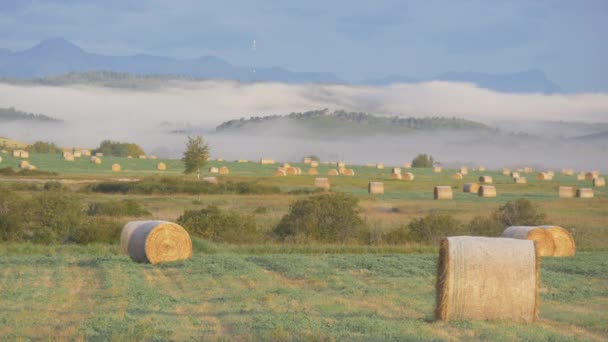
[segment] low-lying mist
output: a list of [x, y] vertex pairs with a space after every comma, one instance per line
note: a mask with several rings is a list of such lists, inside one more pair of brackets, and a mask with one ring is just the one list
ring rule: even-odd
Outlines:
[[167, 157], [179, 157], [183, 150], [187, 136], [170, 132], [195, 127], [210, 143], [213, 155], [229, 159], [257, 159], [262, 157], [280, 160], [297, 160], [306, 154], [315, 154], [324, 159], [343, 160], [351, 163], [380, 162], [397, 165], [409, 161], [418, 153], [429, 153], [445, 164], [479, 164], [489, 167], [529, 165], [542, 168], [608, 169], [608, 160], [597, 157], [605, 153], [606, 141], [575, 141], [549, 134], [545, 137], [536, 138], [502, 135], [498, 137], [479, 136], [469, 133], [430, 132], [403, 136], [327, 137], [307, 138], [305, 133], [296, 137], [277, 133], [298, 128], [270, 128], [262, 134], [247, 136], [228, 133], [214, 134], [214, 127], [227, 120], [256, 115], [283, 114], [324, 108], [403, 116], [453, 116], [480, 121], [492, 125], [500, 121], [521, 128], [534, 121], [535, 132], [544, 132], [538, 121], [560, 121], [608, 122], [608, 94], [547, 95], [539, 94], [507, 94], [494, 92], [463, 83], [435, 82], [378, 87], [339, 85], [294, 85], [274, 83], [245, 84], [229, 81], [202, 81], [198, 82], [173, 82], [163, 89], [121, 89], [75, 85], [59, 87], [0, 84], [0, 107], [13, 107], [25, 111], [44, 114], [64, 120], [64, 124], [36, 124], [21, 122], [0, 123], [0, 135], [29, 142], [40, 140], [51, 141], [63, 146], [96, 147], [102, 139], [137, 142], [149, 153]]

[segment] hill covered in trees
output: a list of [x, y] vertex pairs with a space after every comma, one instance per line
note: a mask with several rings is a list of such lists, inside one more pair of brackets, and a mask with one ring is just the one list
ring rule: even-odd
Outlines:
[[248, 119], [232, 120], [224, 122], [215, 128], [217, 133], [238, 133], [254, 135], [328, 135], [352, 136], [363, 135], [398, 135], [414, 133], [421, 131], [489, 131], [493, 129], [483, 124], [478, 122], [452, 117], [426, 117], [422, 118], [390, 116], [379, 116], [366, 113], [339, 111], [330, 112], [325, 109], [300, 113], [293, 113], [286, 115], [255, 116]]
[[0, 122], [15, 121], [28, 121], [37, 122], [58, 123], [63, 121], [61, 120], [41, 114], [30, 113], [18, 110], [12, 107], [8, 108], [0, 108]]

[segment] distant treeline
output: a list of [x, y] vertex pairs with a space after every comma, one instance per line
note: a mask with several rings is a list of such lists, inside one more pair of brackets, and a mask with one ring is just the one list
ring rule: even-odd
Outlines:
[[232, 120], [223, 123], [216, 127], [216, 131], [220, 132], [222, 131], [246, 128], [264, 123], [283, 122], [290, 121], [300, 123], [304, 122], [317, 123], [326, 127], [330, 125], [338, 126], [342, 124], [351, 126], [354, 124], [358, 126], [366, 126], [370, 128], [400, 128], [410, 130], [438, 130], [442, 129], [459, 130], [468, 130], [489, 129], [489, 127], [481, 123], [464, 119], [453, 117], [423, 117], [425, 118], [390, 116], [377, 116], [369, 113], [357, 112], [335, 111], [331, 113], [326, 109], [296, 113], [285, 115], [253, 116], [248, 119]]
[[0, 121], [27, 121], [50, 122], [63, 122], [61, 120], [41, 114], [30, 113], [18, 110], [12, 107], [8, 108], [0, 108]]

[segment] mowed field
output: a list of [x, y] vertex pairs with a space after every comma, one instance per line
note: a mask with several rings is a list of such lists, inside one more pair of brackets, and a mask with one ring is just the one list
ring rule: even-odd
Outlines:
[[[464, 222], [478, 215], [487, 216], [500, 205], [519, 198], [531, 199], [548, 217], [548, 224], [560, 225], [572, 231], [577, 243], [577, 255], [572, 258], [544, 258], [542, 262], [540, 320], [532, 325], [507, 322], [434, 322], [437, 246], [411, 245], [291, 245], [287, 244], [219, 245], [195, 239], [194, 257], [186, 262], [158, 265], [138, 264], [119, 254], [117, 245], [41, 245], [0, 243], [0, 335], [7, 339], [220, 340], [371, 340], [608, 340], [608, 190], [594, 187], [595, 197], [590, 199], [558, 199], [557, 186], [592, 187], [591, 181], [577, 181], [575, 177], [556, 174], [553, 181], [536, 181], [536, 173], [526, 174], [529, 184], [517, 184], [496, 170], [469, 173], [462, 181], [450, 178], [457, 170], [445, 170], [438, 175], [429, 169], [413, 169], [415, 181], [390, 180], [390, 169], [347, 165], [355, 170], [355, 177], [331, 176], [332, 191], [350, 193], [359, 197], [363, 215], [376, 231], [389, 231], [436, 210], [447, 213]], [[44, 171], [58, 172], [55, 176], [0, 177], [0, 185], [25, 184], [39, 186], [50, 179], [60, 181], [85, 203], [134, 198], [153, 214], [149, 218], [174, 220], [186, 210], [213, 205], [253, 216], [260, 230], [270, 231], [287, 211], [293, 201], [311, 195], [293, 190], [311, 190], [315, 176], [274, 177], [276, 165], [261, 165], [257, 163], [209, 162], [204, 171], [213, 166], [228, 166], [231, 174], [217, 177], [223, 182], [242, 181], [278, 186], [283, 193], [270, 195], [102, 194], [84, 191], [85, 184], [111, 180], [129, 181], [150, 177], [184, 177], [182, 163], [177, 160], [147, 160], [104, 157], [102, 165], [93, 165], [86, 157], [65, 163], [59, 156], [33, 154], [28, 161]], [[481, 174], [492, 176], [498, 192], [497, 198], [484, 198], [462, 192], [462, 184], [476, 181]], [[453, 186], [454, 200], [435, 201], [432, 194], [434, 185]], [[371, 181], [384, 181], [385, 195], [367, 195], [367, 183]], [[18, 159], [2, 154], [0, 168], [17, 165]], [[156, 163], [167, 163], [167, 172], [156, 171]], [[122, 172], [111, 172], [113, 162], [122, 165]], [[334, 165], [321, 165], [320, 178]], [[26, 195], [33, 190], [25, 186], [19, 191]], [[305, 173], [309, 166], [296, 163]], [[525, 165], [504, 165], [513, 168]]]

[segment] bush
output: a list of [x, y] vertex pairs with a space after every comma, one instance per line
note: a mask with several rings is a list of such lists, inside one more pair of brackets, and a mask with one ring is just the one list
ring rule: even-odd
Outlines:
[[415, 219], [408, 224], [409, 232], [409, 237], [414, 241], [434, 244], [438, 244], [441, 239], [448, 236], [459, 235], [464, 232], [463, 225], [449, 214], [442, 214], [437, 212], [433, 212], [423, 218]]
[[409, 229], [407, 225], [401, 225], [396, 229], [388, 233], [383, 237], [382, 241], [388, 244], [402, 244], [409, 241], [410, 240], [409, 233]]
[[60, 182], [56, 181], [49, 181], [45, 183], [44, 184], [43, 189], [46, 191], [63, 191], [64, 189], [64, 187]]
[[106, 193], [159, 194], [168, 194], [183, 193], [196, 195], [199, 194], [222, 194], [226, 193], [247, 194], [272, 194], [281, 192], [279, 188], [275, 186], [271, 186], [255, 183], [237, 182], [235, 183], [231, 182], [215, 184], [205, 182], [184, 180], [176, 178], [163, 177], [161, 178], [150, 178], [135, 182], [103, 182], [90, 186], [89, 189], [94, 192]]
[[542, 225], [546, 220], [546, 214], [539, 211], [538, 207], [528, 200], [523, 198], [521, 198], [515, 201], [508, 202], [497, 209], [493, 215], [493, 219], [500, 223], [503, 227], [516, 226], [529, 226]]
[[43, 192], [27, 201], [27, 205], [21, 205], [19, 216], [23, 225], [24, 240], [41, 243], [65, 242], [68, 237], [72, 229], [79, 226], [83, 222], [84, 216], [84, 212], [80, 200], [72, 194], [66, 194], [58, 192]]
[[20, 241], [23, 239], [22, 228], [19, 220], [18, 213], [22, 200], [16, 193], [6, 189], [0, 189], [2, 196], [0, 196], [0, 241]]
[[221, 210], [217, 207], [212, 206], [199, 210], [186, 210], [183, 215], [178, 218], [177, 223], [183, 226], [192, 235], [203, 239], [207, 239], [216, 242], [235, 243], [240, 244], [250, 242], [255, 242], [259, 239], [259, 235], [257, 231], [254, 218], [250, 216], [242, 216], [234, 212]]
[[24, 169], [17, 171], [10, 167], [7, 167], [0, 169], [0, 175], [5, 176], [54, 176], [58, 174], [54, 172], [43, 171], [39, 170], [28, 170]]
[[40, 141], [38, 141], [33, 144], [28, 146], [26, 150], [31, 153], [46, 153], [44, 154], [53, 153], [60, 153], [63, 151], [58, 146], [53, 143], [46, 142]]
[[425, 154], [419, 154], [417, 157], [412, 160], [412, 167], [417, 168], [429, 168], [433, 167], [434, 161], [433, 157], [429, 155]]
[[137, 156], [145, 154], [142, 148], [138, 145], [134, 143], [119, 142], [108, 140], [103, 140], [100, 145], [94, 152], [98, 153], [102, 153], [106, 156], [124, 157], [131, 156]]
[[139, 202], [132, 199], [128, 199], [120, 201], [114, 201], [98, 203], [90, 203], [87, 213], [90, 216], [96, 216], [100, 215], [109, 216], [115, 216], [119, 217], [128, 216], [136, 217], [140, 216], [151, 215], [151, 213], [140, 205]]
[[70, 242], [79, 244], [100, 243], [106, 243], [110, 244], [115, 243], [120, 240], [120, 236], [123, 228], [123, 223], [114, 219], [108, 218], [100, 218], [97, 217], [93, 218], [87, 218], [79, 225], [72, 229], [66, 242]]
[[482, 236], [497, 237], [501, 235], [505, 227], [501, 223], [497, 221], [492, 217], [488, 217], [476, 216], [470, 221], [469, 226], [469, 233], [474, 236]]
[[364, 238], [368, 229], [365, 221], [359, 216], [361, 211], [358, 205], [358, 199], [351, 195], [339, 193], [315, 196], [299, 200], [291, 205], [289, 213], [284, 216], [274, 230], [279, 239], [300, 242], [314, 241], [319, 242], [342, 243], [355, 240], [360, 240]]

